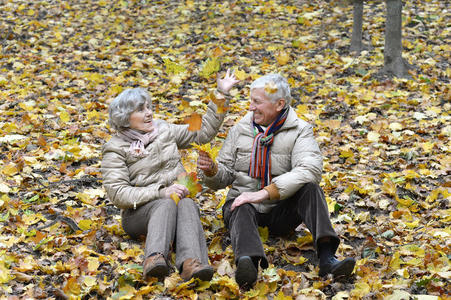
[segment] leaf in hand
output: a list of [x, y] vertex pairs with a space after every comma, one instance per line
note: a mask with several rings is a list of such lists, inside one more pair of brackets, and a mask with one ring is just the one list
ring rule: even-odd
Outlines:
[[202, 118], [198, 113], [194, 112], [188, 117], [184, 119], [185, 124], [189, 124], [188, 130], [191, 131], [196, 131], [200, 130], [202, 123]]
[[190, 174], [183, 173], [178, 176], [176, 183], [183, 185], [188, 189], [190, 193], [188, 196], [191, 198], [195, 197], [197, 193], [198, 193], [202, 190], [202, 186], [198, 183], [197, 174], [194, 172], [188, 173]]
[[217, 112], [218, 114], [222, 114], [226, 112], [227, 111], [227, 107], [225, 105], [226, 100], [223, 96], [223, 98], [220, 98], [216, 97], [215, 93], [211, 92], [209, 96], [211, 101], [216, 104], [217, 108]]
[[180, 197], [175, 193], [172, 193], [170, 196], [173, 201], [174, 199], [174, 201], [176, 204], [177, 206], [179, 201], [180, 201]]
[[191, 143], [194, 149], [208, 153], [208, 154], [213, 161], [215, 161], [220, 149], [219, 147], [212, 147], [210, 143], [199, 145], [195, 143]]

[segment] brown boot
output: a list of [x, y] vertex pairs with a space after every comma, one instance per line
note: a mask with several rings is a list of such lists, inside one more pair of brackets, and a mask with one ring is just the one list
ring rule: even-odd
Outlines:
[[146, 258], [143, 265], [143, 274], [144, 278], [152, 277], [156, 277], [160, 280], [164, 279], [169, 273], [169, 268], [162, 254], [157, 253], [153, 255]]
[[191, 258], [188, 258], [183, 262], [182, 271], [180, 275], [183, 280], [187, 281], [194, 277], [199, 279], [203, 281], [210, 281], [213, 275], [214, 271], [214, 269], [209, 265], [204, 265], [199, 262], [199, 260]]

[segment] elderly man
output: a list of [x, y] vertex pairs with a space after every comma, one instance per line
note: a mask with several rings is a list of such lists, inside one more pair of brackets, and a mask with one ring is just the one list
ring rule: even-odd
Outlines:
[[268, 264], [258, 230], [258, 226], [267, 226], [271, 235], [285, 236], [292, 231], [303, 221], [312, 234], [315, 247], [320, 260], [319, 275], [323, 276], [330, 273], [336, 276], [352, 274], [355, 264], [354, 258], [347, 258], [341, 261], [337, 260], [334, 255], [339, 244], [339, 239], [331, 224], [327, 205], [324, 194], [319, 185], [322, 171], [322, 156], [318, 145], [314, 138], [312, 126], [300, 119], [289, 104], [291, 100], [290, 88], [285, 78], [277, 74], [269, 74], [254, 81], [250, 87], [250, 111], [230, 130], [215, 164], [206, 152], [201, 152], [198, 159], [198, 167], [205, 172], [205, 184], [214, 190], [231, 186], [222, 210], [225, 224], [229, 231], [237, 267], [235, 275], [236, 282], [243, 288], [251, 288], [257, 280], [259, 264], [264, 269]]

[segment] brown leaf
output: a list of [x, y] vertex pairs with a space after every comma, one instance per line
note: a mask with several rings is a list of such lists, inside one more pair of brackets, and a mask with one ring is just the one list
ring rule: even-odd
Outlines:
[[184, 122], [189, 125], [188, 130], [191, 131], [196, 131], [200, 130], [202, 123], [202, 117], [198, 113], [194, 112], [189, 117], [185, 118]]

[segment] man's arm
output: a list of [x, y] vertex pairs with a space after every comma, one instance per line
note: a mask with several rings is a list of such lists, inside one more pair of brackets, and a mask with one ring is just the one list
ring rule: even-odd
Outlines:
[[[292, 169], [288, 172], [273, 178], [271, 186], [276, 187], [281, 200], [285, 199], [291, 196], [305, 184], [310, 182], [317, 183], [321, 182], [322, 172], [322, 156], [318, 145], [314, 137], [312, 125], [308, 125], [301, 131], [297, 137], [295, 144], [292, 150], [291, 158], [292, 162]], [[278, 199], [270, 199], [274, 201]]]

